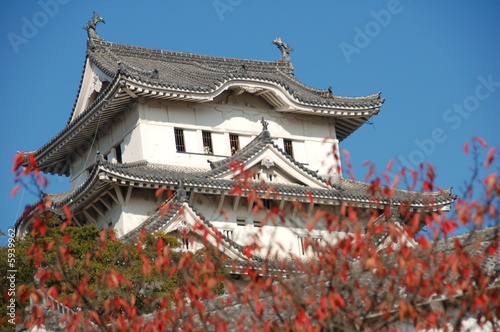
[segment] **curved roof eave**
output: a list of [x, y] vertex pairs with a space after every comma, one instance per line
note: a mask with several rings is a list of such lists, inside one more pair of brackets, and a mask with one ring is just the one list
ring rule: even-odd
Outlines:
[[34, 151], [35, 157], [39, 165], [40, 170], [46, 173], [65, 175], [69, 175], [69, 165], [67, 160], [69, 155], [88, 142], [100, 127], [104, 127], [104, 124], [111, 119], [118, 113], [129, 103], [132, 97], [125, 92], [122, 87], [122, 81], [120, 75], [116, 75], [110, 85], [100, 94], [96, 100], [72, 121], [67, 124], [62, 130], [40, 148]]
[[[287, 89], [275, 82], [256, 79], [228, 79], [218, 85], [209, 91], [196, 91], [189, 89], [166, 87], [160, 84], [148, 83], [127, 74], [127, 88], [139, 95], [154, 95], [160, 98], [204, 102], [208, 102], [212, 101], [222, 93], [227, 90], [235, 90], [232, 88], [237, 88], [255, 95], [261, 96], [280, 112], [290, 112], [311, 113], [325, 116], [346, 117], [374, 115], [378, 113], [384, 100], [380, 98], [375, 100], [369, 105], [358, 104], [348, 105], [329, 105], [325, 103], [309, 103], [301, 101], [291, 94]], [[381, 93], [377, 93], [366, 97], [372, 97], [379, 96]]]

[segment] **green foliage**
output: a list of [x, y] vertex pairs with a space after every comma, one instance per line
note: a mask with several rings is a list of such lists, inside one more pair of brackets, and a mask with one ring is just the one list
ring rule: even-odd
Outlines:
[[[41, 278], [45, 289], [57, 289], [56, 295], [59, 301], [73, 308], [80, 307], [93, 308], [99, 315], [104, 312], [111, 299], [122, 298], [134, 303], [138, 314], [153, 312], [159, 305], [159, 300], [168, 299], [173, 290], [186, 284], [185, 276], [178, 269], [154, 268], [158, 252], [157, 242], [162, 241], [167, 251], [170, 266], [175, 266], [184, 254], [173, 249], [181, 246], [176, 238], [160, 232], [144, 236], [138, 244], [125, 243], [116, 238], [111, 230], [101, 231], [94, 225], [61, 227], [62, 221], [57, 215], [41, 217], [47, 228], [45, 235], [38, 233], [16, 240], [17, 259], [16, 266], [19, 271], [17, 276], [17, 285], [25, 284], [26, 290], [36, 289], [34, 280]], [[1, 270], [7, 270], [7, 247], [0, 247]], [[3, 318], [6, 314], [6, 297], [2, 297], [0, 312]], [[85, 287], [88, 296], [84, 296], [79, 289], [83, 280], [87, 281]], [[26, 300], [23, 304], [18, 302], [18, 313], [25, 313]], [[7, 280], [3, 277], [0, 282], [3, 289], [7, 289]], [[40, 268], [49, 271], [34, 279]], [[152, 268], [146, 274], [144, 258]], [[223, 285], [219, 284], [217, 294], [223, 292]], [[115, 279], [121, 280], [113, 285]], [[202, 253], [196, 255], [201, 259]]]

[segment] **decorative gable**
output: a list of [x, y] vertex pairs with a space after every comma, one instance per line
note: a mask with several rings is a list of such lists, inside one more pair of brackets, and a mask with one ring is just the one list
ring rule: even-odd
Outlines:
[[77, 98], [77, 100], [70, 118], [70, 122], [71, 122], [88, 108], [109, 85], [112, 79], [109, 75], [107, 75], [88, 59], [86, 59], [83, 76]]
[[275, 183], [291, 185], [295, 184], [312, 188], [325, 189], [329, 187], [323, 179], [315, 172], [310, 170], [286, 153], [273, 142], [268, 131], [265, 129], [262, 133], [240, 151], [235, 154], [231, 157], [212, 164], [212, 171], [211, 177], [219, 179], [230, 180], [234, 178], [233, 172], [228, 165], [233, 162], [238, 162], [244, 165], [243, 170], [254, 173], [254, 180], [258, 181], [262, 180], [270, 184]]

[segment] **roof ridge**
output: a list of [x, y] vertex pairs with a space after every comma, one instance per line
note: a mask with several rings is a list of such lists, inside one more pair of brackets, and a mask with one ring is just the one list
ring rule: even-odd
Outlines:
[[140, 46], [130, 45], [112, 42], [100, 38], [98, 39], [94, 39], [94, 43], [95, 42], [101, 46], [106, 47], [105, 46], [125, 49], [129, 51], [146, 51], [152, 54], [164, 56], [170, 56], [174, 57], [191, 59], [210, 60], [220, 61], [221, 60], [228, 62], [245, 63], [264, 65], [270, 65], [278, 67], [290, 67], [287, 62], [276, 60], [261, 60], [242, 58], [207, 55], [195, 53], [187, 52], [174, 51]]

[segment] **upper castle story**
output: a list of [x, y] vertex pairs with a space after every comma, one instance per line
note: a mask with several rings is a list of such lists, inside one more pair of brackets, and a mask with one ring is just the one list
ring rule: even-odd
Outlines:
[[34, 152], [42, 171], [49, 173], [70, 176], [71, 187], [74, 188], [84, 182], [97, 156], [113, 162], [124, 163], [146, 160], [151, 163], [210, 169], [210, 163], [226, 158], [242, 148], [261, 132], [263, 117], [267, 122], [274, 142], [296, 160], [322, 176], [339, 176], [339, 159], [327, 155], [338, 154], [338, 144], [378, 112], [384, 101], [378, 93], [363, 97], [345, 97], [334, 95], [330, 88], [323, 90], [310, 87], [300, 82], [293, 73], [294, 68], [290, 60], [290, 47], [278, 37], [274, 42], [282, 53], [277, 61], [264, 61], [211, 56], [154, 49], [113, 43], [100, 38], [95, 29], [100, 19], [96, 14], [86, 27], [88, 32], [87, 51], [84, 69], [76, 101], [66, 127], [52, 139]]

